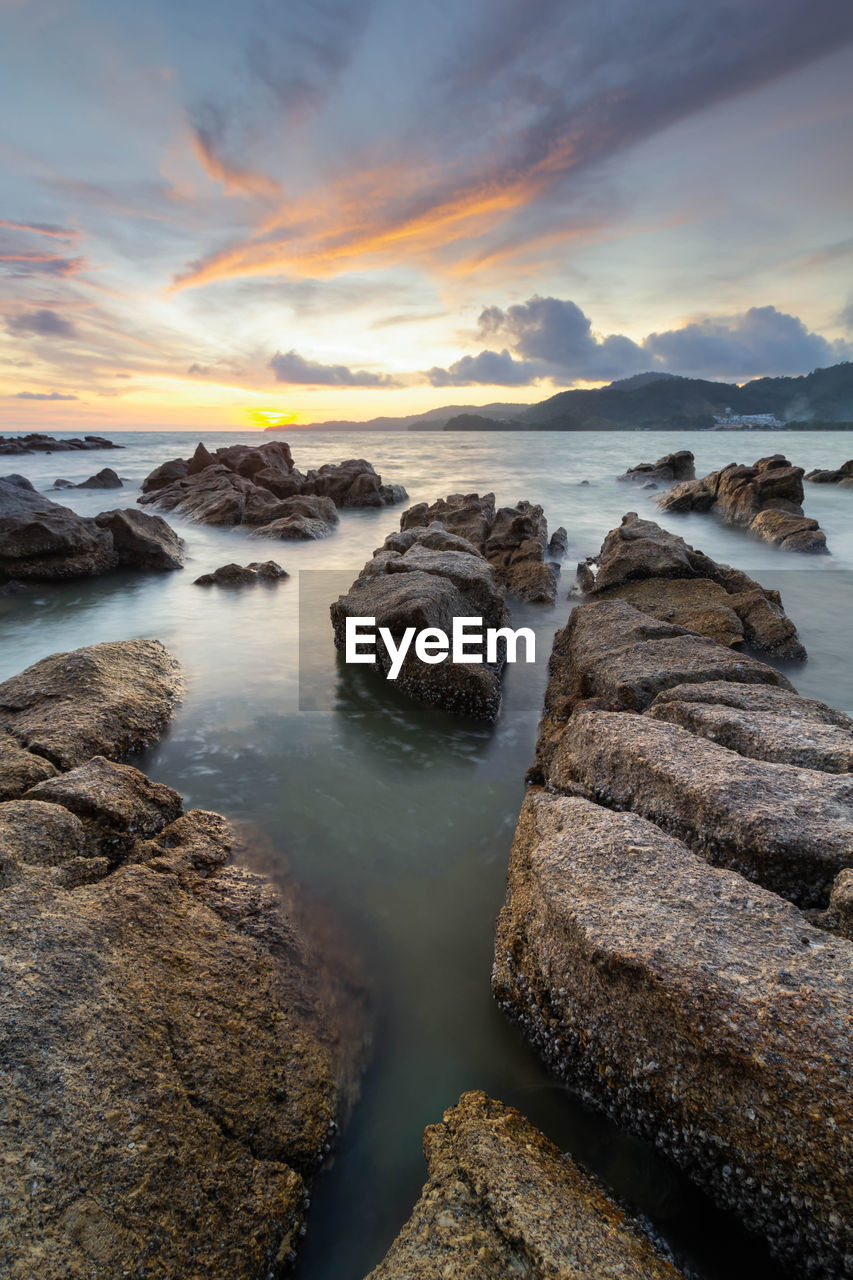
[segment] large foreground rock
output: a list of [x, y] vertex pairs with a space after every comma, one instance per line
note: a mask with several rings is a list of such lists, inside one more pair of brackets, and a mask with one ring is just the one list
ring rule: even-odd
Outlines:
[[280, 898], [263, 878], [227, 864], [236, 836], [219, 815], [193, 811], [168, 824], [151, 803], [143, 832], [125, 831], [124, 854], [116, 866], [113, 837], [97, 845], [97, 824], [81, 822], [55, 795], [52, 804], [29, 799], [0, 805], [0, 905], [0, 940], [4, 1015], [0, 1041], [0, 1124], [5, 1165], [0, 1200], [0, 1271], [11, 1280], [60, 1275], [70, 1280], [127, 1275], [166, 1278], [221, 1275], [248, 1280], [280, 1273], [304, 1230], [308, 1178], [321, 1162], [351, 1097], [354, 1071], [335, 1020], [336, 1004], [357, 1003], [358, 993], [330, 976], [293, 906]]
[[284, 442], [274, 441], [255, 447], [237, 445], [217, 449], [212, 455], [201, 442], [191, 459], [174, 459], [158, 467], [143, 481], [140, 503], [175, 512], [204, 523], [227, 526], [248, 525], [259, 535], [283, 539], [313, 539], [329, 535], [338, 521], [338, 507], [380, 507], [402, 501], [407, 495], [400, 485], [384, 485], [372, 465], [364, 459], [351, 459], [337, 464], [327, 464], [304, 475], [295, 468], [289, 446]]
[[133, 640], [105, 643], [47, 657], [0, 685], [0, 731], [5, 731], [23, 750], [63, 770], [75, 767], [100, 754], [116, 760], [156, 740], [169, 720], [183, 688], [179, 663], [158, 640]]
[[853, 1014], [852, 944], [811, 927], [796, 908], [730, 871], [713, 868], [651, 822], [585, 800], [532, 788], [524, 802], [511, 857], [507, 902], [498, 921], [493, 982], [494, 995], [561, 1079], [620, 1123], [655, 1143], [716, 1199], [767, 1239], [772, 1250], [799, 1273], [834, 1280], [853, 1275], [853, 1223], [849, 1211], [853, 1142], [848, 1093], [853, 1061], [849, 1031]]
[[751, 759], [677, 724], [632, 714], [594, 710], [578, 711], [569, 720], [550, 762], [549, 784], [558, 790], [575, 791], [617, 809], [630, 809], [655, 822], [660, 828], [680, 837], [690, 848], [713, 863], [727, 866], [806, 907], [825, 906], [836, 874], [853, 863], [853, 777]]
[[549, 544], [547, 524], [541, 507], [522, 500], [513, 507], [495, 508], [494, 493], [481, 496], [477, 494], [454, 494], [430, 504], [419, 503], [402, 514], [400, 525], [402, 531], [426, 528], [435, 523], [466, 541], [485, 557], [495, 570], [499, 582], [507, 591], [529, 601], [551, 603], [555, 600], [558, 568], [547, 556]]
[[632, 512], [625, 515], [620, 526], [607, 534], [599, 554], [578, 566], [578, 583], [587, 597], [606, 600], [624, 599], [654, 617], [669, 621], [737, 649], [744, 645], [783, 660], [804, 660], [806, 653], [776, 591], [767, 590], [743, 572], [718, 563], [666, 530]]
[[689, 480], [677, 485], [657, 499], [659, 507], [667, 512], [715, 511], [726, 523], [748, 529], [757, 536], [783, 549], [801, 552], [822, 553], [827, 551], [826, 538], [816, 521], [805, 517], [803, 510], [803, 468], [793, 467], [784, 456], [779, 454], [758, 460], [752, 467], [733, 463], [698, 480]]
[[36, 491], [26, 478], [14, 475], [0, 478], [0, 581], [50, 581], [97, 575], [121, 568], [155, 571], [167, 571], [183, 567], [184, 544], [164, 520], [131, 509], [105, 512], [94, 518], [80, 516], [68, 508], [55, 503]]
[[479, 1093], [466, 1093], [457, 1105], [445, 1112], [442, 1123], [426, 1129], [423, 1148], [429, 1165], [429, 1178], [408, 1222], [369, 1280], [505, 1280], [517, 1275], [533, 1280], [615, 1280], [676, 1280], [679, 1274], [629, 1217], [604, 1194], [592, 1179], [551, 1144], [518, 1112]]

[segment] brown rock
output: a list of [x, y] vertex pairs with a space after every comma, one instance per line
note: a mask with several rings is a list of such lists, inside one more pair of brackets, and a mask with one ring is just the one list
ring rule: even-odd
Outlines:
[[591, 710], [575, 712], [565, 727], [551, 759], [548, 780], [554, 789], [576, 792], [617, 809], [631, 809], [680, 839], [713, 864], [726, 866], [803, 906], [825, 906], [834, 876], [853, 861], [853, 778], [751, 759], [674, 724], [630, 714]]
[[134, 509], [107, 511], [95, 517], [96, 526], [110, 531], [119, 567], [165, 572], [182, 568], [185, 558], [185, 545], [165, 520], [158, 516], [152, 516]]
[[611, 1280], [676, 1280], [679, 1274], [631, 1219], [605, 1195], [592, 1178], [546, 1140], [520, 1113], [478, 1092], [464, 1094], [458, 1105], [444, 1112], [443, 1123], [426, 1128], [424, 1146], [430, 1176], [410, 1218], [370, 1280], [505, 1280], [513, 1275], [534, 1280]]
[[741, 648], [744, 642], [744, 627], [731, 602], [731, 598], [722, 586], [706, 578], [684, 579], [651, 578], [595, 592], [596, 600], [624, 600], [642, 612], [697, 633], [729, 647]]
[[827, 550], [825, 534], [815, 520], [783, 510], [770, 508], [760, 512], [750, 524], [750, 530], [766, 541], [785, 550], [805, 552], [823, 552]]
[[265, 562], [253, 562], [245, 567], [232, 563], [219, 567], [212, 573], [203, 575], [195, 580], [194, 585], [208, 586], [212, 585], [229, 586], [253, 585], [261, 581], [271, 582], [288, 578], [288, 573], [274, 561], [270, 560]]
[[74, 486], [79, 489], [114, 489], [123, 487], [123, 483], [115, 471], [110, 468], [105, 468], [78, 485]]
[[682, 450], [663, 456], [653, 463], [642, 463], [630, 468], [622, 475], [617, 478], [621, 481], [643, 482], [645, 486], [650, 481], [661, 482], [690, 481], [695, 478], [695, 459], [692, 451]]
[[11, 734], [0, 731], [0, 801], [16, 799], [38, 782], [55, 775], [57, 770], [49, 761], [22, 748]]
[[170, 718], [182, 688], [179, 664], [158, 640], [133, 640], [104, 643], [43, 659], [0, 685], [0, 726], [22, 746], [65, 770], [86, 762], [93, 754], [103, 754], [115, 760], [156, 740]]
[[498, 920], [493, 988], [498, 999], [559, 1078], [618, 1122], [656, 1144], [721, 1204], [737, 1213], [795, 1273], [840, 1277], [847, 1274], [853, 1243], [853, 1223], [847, 1210], [852, 1171], [849, 1097], [853, 979], [848, 944], [809, 926], [796, 908], [731, 872], [711, 867], [644, 818], [535, 788], [525, 798], [511, 858], [507, 903]]

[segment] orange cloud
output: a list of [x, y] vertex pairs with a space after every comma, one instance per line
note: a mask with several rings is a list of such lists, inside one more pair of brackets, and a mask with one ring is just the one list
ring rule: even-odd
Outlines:
[[212, 142], [196, 129], [192, 136], [192, 144], [196, 157], [210, 178], [222, 182], [228, 194], [240, 193], [256, 196], [281, 196], [281, 188], [279, 184], [265, 175], [231, 164], [218, 154]]

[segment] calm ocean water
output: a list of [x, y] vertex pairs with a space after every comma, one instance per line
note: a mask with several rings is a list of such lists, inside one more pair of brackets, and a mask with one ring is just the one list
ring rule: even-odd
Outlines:
[[[552, 633], [566, 621], [573, 562], [597, 550], [605, 533], [631, 508], [657, 519], [652, 495], [614, 480], [626, 467], [681, 447], [694, 449], [698, 473], [782, 450], [799, 465], [829, 467], [853, 457], [853, 435], [845, 433], [511, 433], [491, 434], [292, 432], [290, 441], [300, 469], [347, 457], [368, 457], [386, 480], [404, 483], [413, 502], [459, 492], [494, 490], [499, 504], [525, 498], [542, 503], [551, 526], [569, 530], [569, 553], [557, 607], [515, 606], [514, 621], [537, 631], [537, 664], [507, 668], [502, 715], [493, 730], [460, 723], [411, 704], [369, 673], [340, 665], [332, 643], [327, 607], [399, 520], [400, 509], [343, 512], [337, 532], [324, 542], [277, 544], [168, 517], [187, 543], [191, 559], [183, 572], [164, 576], [126, 575], [49, 587], [0, 601], [0, 680], [51, 653], [101, 641], [143, 636], [159, 638], [178, 655], [187, 673], [189, 691], [168, 735], [137, 763], [181, 791], [188, 806], [211, 808], [256, 823], [309, 894], [334, 911], [366, 959], [376, 1013], [376, 1045], [362, 1100], [331, 1167], [317, 1181], [309, 1232], [297, 1270], [300, 1280], [360, 1280], [379, 1259], [407, 1216], [424, 1180], [421, 1134], [464, 1089], [481, 1088], [521, 1109], [653, 1223], [681, 1261], [707, 1280], [778, 1276], [760, 1247], [711, 1207], [653, 1153], [581, 1106], [545, 1074], [490, 1001], [492, 927], [503, 896], [508, 853], [535, 739]], [[790, 674], [799, 689], [853, 713], [853, 678], [849, 658], [853, 595], [853, 491], [807, 485], [806, 509], [825, 529], [832, 555], [812, 558], [780, 553], [702, 515], [661, 520], [703, 551], [779, 588], [809, 652], [810, 662]], [[124, 491], [56, 493], [57, 500], [84, 514], [135, 503], [142, 478], [162, 460], [192, 452], [199, 434], [120, 433], [124, 452], [0, 458], [0, 470], [18, 472], [46, 491], [58, 475], [77, 482], [108, 464], [127, 480]], [[279, 587], [231, 592], [193, 587], [193, 578], [222, 564], [273, 557], [293, 576]], [[208, 446], [276, 438], [252, 432], [209, 433]]]

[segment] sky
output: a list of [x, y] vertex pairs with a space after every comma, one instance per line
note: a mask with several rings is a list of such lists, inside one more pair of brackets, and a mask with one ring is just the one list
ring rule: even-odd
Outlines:
[[598, 385], [650, 369], [730, 381], [808, 371], [853, 358], [853, 5], [838, 0], [277, 0], [0, 0], [0, 429], [230, 429], [416, 413], [447, 404], [538, 401], [567, 387]]

